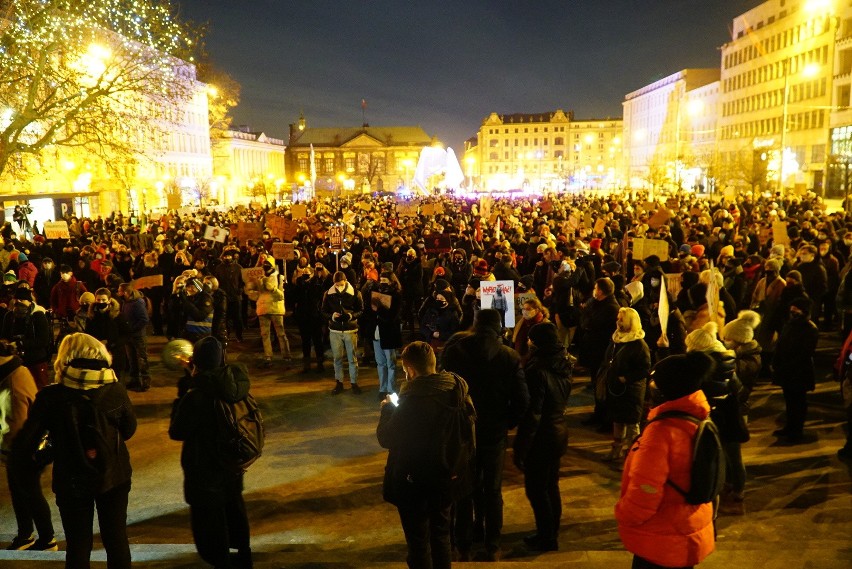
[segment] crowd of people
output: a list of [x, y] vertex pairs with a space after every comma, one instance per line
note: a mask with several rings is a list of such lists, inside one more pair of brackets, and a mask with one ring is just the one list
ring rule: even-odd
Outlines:
[[[174, 211], [135, 223], [118, 213], [106, 219], [67, 218], [69, 238], [50, 240], [2, 225], [0, 309], [0, 371], [13, 393], [3, 413], [3, 452], [18, 525], [13, 549], [56, 549], [48, 508], [37, 483], [42, 469], [26, 457], [42, 428], [24, 429], [51, 405], [52, 383], [83, 392], [110, 384], [142, 393], [151, 387], [147, 342], [149, 334], [206, 343], [209, 358], [192, 367], [195, 381], [221, 376], [227, 352], [244, 342], [245, 328], [259, 327], [263, 348], [257, 367], [286, 369], [294, 364], [289, 339], [298, 335], [303, 373], [324, 373], [329, 350], [333, 363], [333, 396], [348, 390], [360, 395], [359, 366], [376, 365], [383, 422], [404, 405], [388, 407], [389, 395], [441, 397], [416, 380], [437, 381], [443, 394], [461, 381], [476, 413], [476, 474], [470, 493], [449, 504], [443, 497], [425, 525], [412, 508], [399, 505], [413, 566], [449, 565], [449, 536], [460, 559], [470, 559], [473, 543], [483, 541], [485, 560], [500, 559], [503, 462], [510, 445], [509, 431], [518, 427], [511, 450], [514, 464], [525, 473], [527, 495], [535, 515], [536, 531], [525, 541], [532, 550], [557, 550], [561, 509], [558, 480], [559, 461], [567, 446], [565, 414], [574, 373], [589, 374], [596, 405], [583, 424], [613, 435], [610, 451], [600, 459], [620, 466], [659, 403], [692, 397], [691, 409], [704, 408], [720, 427], [728, 470], [721, 511], [735, 514], [744, 512], [746, 471], [741, 452], [752, 390], [762, 378], [781, 386], [786, 406], [785, 425], [773, 434], [791, 445], [803, 441], [809, 391], [815, 390], [814, 354], [820, 329], [846, 339], [852, 327], [852, 220], [843, 212], [827, 212], [817, 197], [704, 200], [686, 194], [655, 201], [641, 194], [496, 198], [429, 197], [413, 204], [386, 197], [311, 201], [297, 212], [294, 206]], [[199, 553], [217, 567], [228, 567], [227, 547], [212, 547], [202, 521], [216, 515], [200, 504], [223, 506], [242, 528], [237, 567], [250, 562], [240, 478], [228, 481], [227, 500], [190, 499]], [[91, 514], [92, 503], [125, 517], [129, 476], [88, 491], [86, 505], [62, 492], [73, 467], [63, 471], [58, 453], [53, 481], [63, 521]], [[648, 384], [650, 372], [672, 358], [694, 357], [701, 352], [711, 364], [690, 393]], [[117, 420], [122, 442], [133, 434], [132, 405], [125, 394]], [[75, 540], [74, 559], [91, 550], [91, 534], [77, 536], [65, 529], [68, 541]], [[638, 523], [626, 493], [616, 513], [622, 526]], [[125, 559], [126, 536], [118, 533], [108, 550], [111, 559]], [[652, 567], [672, 562], [642, 547], [634, 552]], [[624, 483], [641, 478], [644, 460], [628, 461]], [[500, 288], [484, 307], [481, 289], [491, 283], [511, 283], [511, 289]], [[231, 230], [225, 240], [205, 239], [211, 227]], [[379, 441], [393, 450], [396, 440], [380, 426]], [[699, 562], [700, 554], [677, 557], [682, 567]], [[845, 377], [849, 360], [841, 356], [837, 379]], [[173, 425], [175, 439], [186, 441], [185, 428]], [[429, 524], [441, 539], [429, 548]], [[625, 545], [635, 541], [637, 533], [625, 528]], [[852, 441], [837, 453], [849, 460]], [[663, 503], [677, 498], [661, 486]]]

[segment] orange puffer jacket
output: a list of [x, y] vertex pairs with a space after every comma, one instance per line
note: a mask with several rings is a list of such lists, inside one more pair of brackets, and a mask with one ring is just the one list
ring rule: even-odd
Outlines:
[[[683, 419], [671, 418], [649, 424], [645, 432], [633, 445], [626, 460], [621, 485], [621, 496], [615, 507], [615, 514], [621, 539], [627, 550], [655, 564], [673, 567], [691, 566], [699, 563], [714, 550], [713, 512], [711, 504], [689, 505], [678, 491], [665, 481], [670, 480], [684, 490], [689, 490], [693, 440], [698, 426]], [[690, 395], [664, 403], [651, 410], [648, 420], [665, 411], [683, 411], [702, 419], [708, 417], [710, 408], [703, 392], [698, 391]]]

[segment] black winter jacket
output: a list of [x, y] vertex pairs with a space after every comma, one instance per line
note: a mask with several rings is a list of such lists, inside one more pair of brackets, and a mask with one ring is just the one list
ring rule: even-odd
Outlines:
[[442, 456], [447, 444], [447, 440], [436, 440], [441, 431], [439, 426], [445, 424], [451, 410], [465, 402], [471, 406], [467, 383], [459, 377], [447, 372], [440, 372], [433, 375], [420, 377], [404, 382], [399, 395], [399, 406], [384, 404], [376, 432], [379, 445], [390, 450], [386, 464], [383, 487], [383, 496], [386, 501], [399, 505], [425, 502], [436, 507], [444, 507], [457, 497], [450, 494], [448, 475], [442, 465]]
[[530, 398], [519, 356], [516, 351], [503, 344], [496, 330], [475, 328], [470, 331], [460, 332], [451, 337], [445, 346], [442, 361], [444, 369], [459, 374], [468, 383], [472, 400], [477, 411], [477, 446], [494, 445], [506, 438], [508, 430], [516, 426], [528, 407]]
[[[322, 300], [321, 312], [323, 317], [327, 320], [329, 330], [342, 331], [352, 331], [358, 329], [358, 319], [362, 316], [363, 304], [360, 293], [354, 289], [353, 285], [347, 282], [346, 287], [343, 292], [338, 292], [335, 286], [329, 288]], [[338, 318], [334, 318], [335, 313], [339, 314]]]
[[[51, 384], [40, 391], [30, 409], [27, 421], [14, 442], [13, 451], [31, 455], [45, 431], [49, 431], [54, 448], [52, 487], [57, 496], [93, 497], [130, 482], [132, 473], [129, 455], [125, 442], [133, 436], [137, 427], [136, 417], [125, 387], [117, 382], [107, 384], [99, 388], [85, 391], [72, 388], [62, 384]], [[72, 402], [79, 400], [84, 394], [92, 399], [96, 408], [103, 412], [119, 434], [119, 447], [115, 462], [107, 464], [103, 474], [103, 478], [98, 487], [91, 487], [89, 472], [82, 466], [88, 460], [79, 445], [74, 442], [74, 433], [80, 433], [79, 425], [73, 425], [72, 414], [66, 411]]]
[[543, 454], [560, 456], [566, 451], [568, 438], [567, 417], [564, 413], [571, 393], [573, 368], [563, 347], [558, 346], [550, 348], [541, 348], [532, 350], [524, 368], [524, 372], [530, 395], [530, 404], [519, 424], [514, 444], [515, 461], [525, 463], [528, 455], [537, 456]]
[[178, 384], [178, 397], [173, 404], [169, 433], [171, 439], [183, 442], [181, 465], [184, 471], [184, 495], [188, 504], [203, 503], [220, 503], [235, 492], [242, 492], [242, 474], [223, 468], [219, 458], [216, 440], [216, 419], [214, 411], [214, 399], [222, 399], [229, 402], [241, 401], [249, 392], [250, 382], [246, 368], [241, 364], [232, 364], [212, 370], [203, 372], [193, 376], [184, 376]]

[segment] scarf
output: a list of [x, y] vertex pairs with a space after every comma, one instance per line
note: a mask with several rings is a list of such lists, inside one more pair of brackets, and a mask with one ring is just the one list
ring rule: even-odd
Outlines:
[[60, 372], [59, 382], [70, 388], [80, 390], [87, 390], [96, 389], [108, 384], [117, 382], [118, 380], [114, 371], [108, 367], [107, 362], [101, 360], [79, 359], [75, 359], [70, 362], [70, 364], [62, 368]]
[[644, 338], [646, 332], [642, 329], [640, 317], [637, 312], [631, 308], [621, 308], [619, 312], [626, 318], [630, 325], [627, 331], [622, 331], [617, 327], [611, 339], [616, 343], [625, 343]]

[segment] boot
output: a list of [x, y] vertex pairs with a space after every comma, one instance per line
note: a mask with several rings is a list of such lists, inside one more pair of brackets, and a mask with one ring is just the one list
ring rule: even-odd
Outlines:
[[337, 381], [335, 386], [331, 392], [331, 395], [336, 395], [342, 393], [344, 390], [343, 382]]
[[613, 462], [619, 460], [623, 458], [623, 439], [614, 439], [609, 453], [604, 459], [605, 462]]
[[302, 372], [305, 373], [309, 373], [311, 369], [310, 361], [306, 359], [306, 360], [303, 361], [303, 365]]

